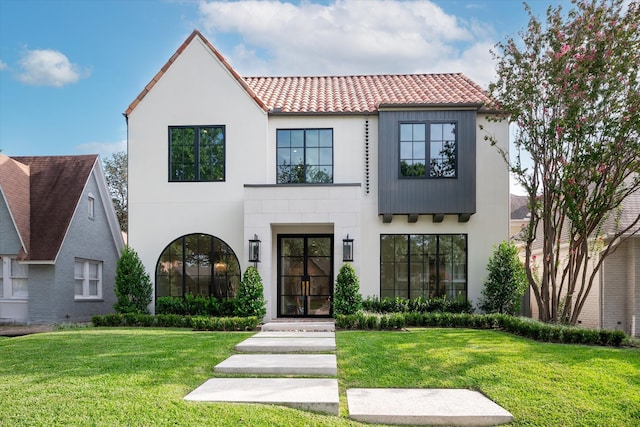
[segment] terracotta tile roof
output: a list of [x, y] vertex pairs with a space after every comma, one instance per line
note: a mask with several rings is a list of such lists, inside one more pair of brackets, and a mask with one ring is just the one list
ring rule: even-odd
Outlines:
[[461, 73], [451, 74], [367, 75], [355, 76], [278, 77], [249, 77], [244, 79], [251, 88], [270, 110], [286, 113], [376, 113], [381, 106], [414, 105], [478, 105], [489, 104], [490, 99], [480, 87]]
[[262, 110], [281, 113], [370, 113], [377, 112], [380, 106], [409, 105], [422, 106], [469, 105], [474, 106], [489, 105], [491, 100], [482, 88], [461, 73], [436, 74], [334, 76], [296, 77], [241, 77], [224, 58], [197, 29], [191, 34], [145, 88], [127, 108], [125, 115], [129, 115], [159, 80], [195, 37], [199, 37]]
[[28, 167], [30, 180], [30, 237], [27, 249], [27, 260], [40, 261], [51, 261], [55, 260], [90, 174], [97, 160], [97, 155], [82, 155], [80, 156], [52, 156], [12, 157], [13, 160]]
[[30, 239], [30, 174], [29, 167], [10, 158], [4, 155], [0, 154], [0, 192], [4, 195], [5, 199], [23, 245], [23, 250], [28, 251]]

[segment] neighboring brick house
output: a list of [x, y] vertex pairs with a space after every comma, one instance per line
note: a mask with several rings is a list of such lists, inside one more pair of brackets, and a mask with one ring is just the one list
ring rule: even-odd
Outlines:
[[426, 74], [294, 77], [241, 77], [200, 32], [194, 31], [127, 109], [129, 177], [129, 241], [152, 276], [156, 298], [191, 293], [220, 297], [233, 296], [242, 272], [255, 261], [253, 249], [259, 243], [259, 262], [255, 262], [264, 281], [268, 317], [330, 317], [335, 276], [344, 262], [354, 263], [363, 296], [397, 297], [444, 296], [478, 301], [493, 245], [509, 237], [509, 174], [498, 152], [486, 142], [479, 125], [502, 141], [508, 141], [508, 124], [488, 121], [490, 100], [484, 91], [462, 74]]
[[[593, 285], [578, 319], [579, 324], [586, 327], [608, 329], [620, 329], [634, 336], [640, 336], [640, 237], [640, 223], [629, 234], [622, 236], [628, 240], [621, 244], [613, 254], [608, 255], [594, 281]], [[640, 213], [640, 191], [636, 191], [624, 200], [620, 208], [618, 220], [610, 219], [603, 228], [602, 237], [606, 243], [614, 236], [616, 230], [623, 230], [633, 223]], [[514, 200], [512, 195], [512, 219], [516, 217], [528, 221], [521, 204]], [[538, 309], [533, 292], [525, 296], [525, 301], [530, 301], [531, 315], [536, 319], [538, 315]], [[541, 241], [541, 235], [534, 241], [532, 253], [539, 258], [542, 252]], [[568, 244], [561, 244], [560, 260], [568, 259]], [[588, 266], [588, 275], [593, 271], [592, 267], [597, 260], [591, 260]], [[518, 237], [513, 237], [517, 244]], [[524, 253], [520, 255], [524, 260]]]
[[116, 264], [124, 244], [98, 155], [69, 156], [8, 157], [0, 153], [0, 322], [33, 323], [54, 323], [88, 321], [93, 315], [113, 312]]

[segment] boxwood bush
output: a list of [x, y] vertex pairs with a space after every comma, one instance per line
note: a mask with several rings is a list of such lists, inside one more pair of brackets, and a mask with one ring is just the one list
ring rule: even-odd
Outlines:
[[343, 329], [386, 330], [401, 329], [407, 327], [459, 327], [479, 329], [496, 329], [544, 342], [581, 344], [611, 346], [621, 346], [627, 339], [626, 333], [619, 330], [596, 330], [556, 324], [547, 324], [528, 318], [516, 317], [500, 313], [488, 314], [433, 312], [429, 313], [409, 312], [381, 313], [360, 312], [352, 315], [336, 315], [336, 328]]
[[413, 299], [409, 299], [401, 297], [380, 299], [376, 296], [369, 296], [362, 303], [363, 310], [367, 312], [378, 313], [387, 313], [410, 312], [425, 313], [438, 312], [461, 313], [472, 313], [474, 310], [472, 304], [465, 299], [456, 299], [444, 297], [430, 298], [417, 297]]
[[175, 314], [185, 316], [200, 316], [223, 317], [231, 317], [236, 315], [236, 300], [231, 298], [219, 300], [215, 297], [195, 296], [191, 294], [187, 294], [183, 297], [158, 297], [156, 301], [156, 314]]
[[99, 327], [103, 326], [114, 327], [120, 326], [137, 327], [191, 328], [195, 330], [204, 331], [247, 331], [256, 330], [258, 323], [258, 319], [256, 316], [242, 317], [220, 317], [198, 316], [187, 316], [172, 314], [152, 315], [127, 313], [129, 314], [111, 314], [92, 317], [92, 325]]

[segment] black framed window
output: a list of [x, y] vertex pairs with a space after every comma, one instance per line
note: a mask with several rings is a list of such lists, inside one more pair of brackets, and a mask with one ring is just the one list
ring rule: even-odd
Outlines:
[[278, 129], [276, 134], [277, 152], [277, 184], [296, 183], [333, 183], [333, 129]]
[[156, 266], [156, 297], [170, 296], [181, 297], [188, 294], [204, 296], [213, 296], [219, 299], [234, 298], [236, 294], [241, 275], [238, 259], [233, 250], [222, 240], [207, 234], [196, 233], [182, 236], [170, 243], [162, 252]]
[[421, 296], [426, 298], [446, 296], [450, 298], [467, 298], [467, 235], [463, 234], [382, 234], [380, 238], [380, 274], [381, 298], [392, 297], [416, 298]]
[[201, 181], [208, 182], [225, 181], [225, 126], [174, 126], [169, 128], [169, 182], [196, 182]]
[[420, 177], [425, 178], [455, 178], [457, 174], [457, 126], [455, 122], [407, 122], [400, 124], [400, 176], [408, 178]]

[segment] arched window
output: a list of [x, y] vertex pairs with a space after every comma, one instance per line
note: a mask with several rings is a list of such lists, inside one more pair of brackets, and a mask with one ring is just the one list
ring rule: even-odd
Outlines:
[[235, 297], [241, 274], [238, 260], [233, 250], [223, 241], [213, 236], [206, 234], [189, 234], [176, 239], [165, 248], [158, 261], [156, 268], [156, 298], [166, 296], [174, 296], [181, 297], [187, 294], [207, 296], [214, 296], [219, 299], [231, 298]]

